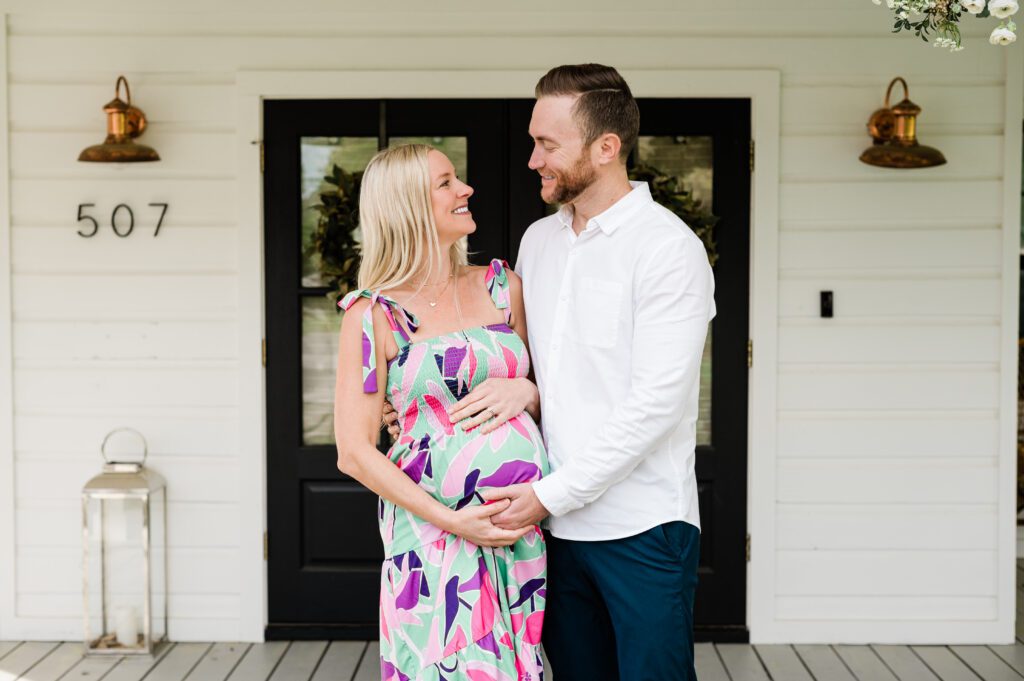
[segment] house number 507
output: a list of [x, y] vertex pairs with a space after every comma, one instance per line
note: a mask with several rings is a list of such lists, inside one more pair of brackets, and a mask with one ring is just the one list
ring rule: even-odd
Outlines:
[[[120, 237], [128, 237], [134, 229], [135, 223], [135, 217], [131, 208], [125, 204], [118, 204], [114, 209], [110, 218], [110, 225], [115, 234]], [[78, 205], [78, 222], [86, 222], [91, 223], [91, 231], [84, 231], [80, 229], [77, 233], [81, 236], [87, 238], [95, 236], [99, 230], [100, 224], [93, 216], [85, 214], [84, 209], [97, 205], [92, 203], [84, 203]], [[148, 206], [161, 208], [153, 236], [157, 237], [164, 218], [168, 209], [169, 203], [149, 203]]]

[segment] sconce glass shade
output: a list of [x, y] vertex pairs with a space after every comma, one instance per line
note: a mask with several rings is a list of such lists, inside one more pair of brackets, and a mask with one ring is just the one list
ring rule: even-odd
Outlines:
[[[115, 98], [103, 106], [107, 117], [107, 135], [103, 143], [91, 146], [82, 151], [77, 160], [88, 162], [108, 162], [121, 163], [157, 161], [161, 159], [153, 148], [136, 143], [132, 140], [142, 134], [147, 126], [145, 115], [141, 110], [131, 105], [130, 91], [126, 79], [120, 75], [115, 90]], [[122, 81], [125, 87], [127, 102], [120, 99], [119, 94]]]
[[[869, 133], [873, 139], [873, 145], [865, 150], [859, 157], [861, 161], [874, 166], [905, 169], [938, 166], [946, 163], [945, 157], [938, 149], [919, 144], [916, 138], [916, 119], [922, 109], [909, 100], [907, 84], [902, 77], [897, 77], [889, 84], [886, 94], [884, 107], [874, 112], [867, 123]], [[897, 82], [901, 82], [904, 89], [904, 99], [890, 108], [889, 103], [892, 88]]]

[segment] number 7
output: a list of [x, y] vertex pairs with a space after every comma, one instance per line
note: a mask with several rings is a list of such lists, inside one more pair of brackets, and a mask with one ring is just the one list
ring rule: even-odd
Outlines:
[[165, 203], [149, 203], [148, 206], [153, 207], [161, 206], [162, 210], [154, 234], [154, 238], [158, 235], [165, 215], [168, 209], [169, 204]]

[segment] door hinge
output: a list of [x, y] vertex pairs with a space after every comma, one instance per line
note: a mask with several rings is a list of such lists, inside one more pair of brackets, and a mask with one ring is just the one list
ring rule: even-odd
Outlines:
[[[268, 535], [266, 531], [263, 534], [263, 551], [264, 561], [268, 560]], [[748, 543], [749, 541], [749, 534], [748, 536]]]
[[260, 141], [260, 170], [262, 174], [265, 169], [265, 145], [263, 141]]
[[747, 533], [746, 538], [746, 543], [745, 547], [746, 557], [746, 561], [750, 563], [751, 557], [751, 535]]
[[753, 343], [752, 339], [748, 339], [747, 346], [747, 364], [748, 368], [752, 368], [753, 356]]
[[266, 340], [265, 338], [261, 338], [261, 356], [262, 366], [266, 367], [267, 363]]
[[752, 138], [749, 143], [749, 162], [750, 172], [753, 172], [755, 168], [755, 142]]

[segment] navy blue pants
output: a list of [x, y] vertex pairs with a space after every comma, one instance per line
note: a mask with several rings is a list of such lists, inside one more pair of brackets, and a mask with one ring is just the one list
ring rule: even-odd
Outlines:
[[555, 681], [696, 681], [693, 652], [693, 606], [699, 554], [699, 529], [679, 521], [663, 524], [633, 537], [604, 541], [576, 541], [559, 539], [545, 532], [548, 555], [548, 584], [543, 634], [543, 644]]

